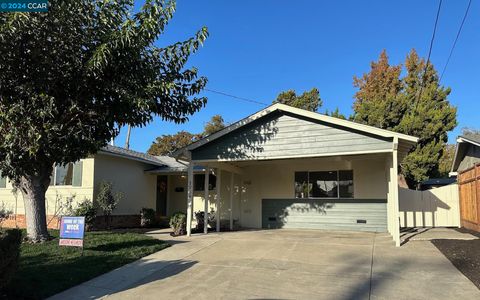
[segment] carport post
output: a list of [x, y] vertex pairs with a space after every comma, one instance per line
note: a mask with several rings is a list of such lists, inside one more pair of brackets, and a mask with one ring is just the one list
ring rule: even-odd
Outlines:
[[187, 225], [186, 223], [187, 236], [191, 236], [192, 215], [193, 203], [193, 186], [194, 182], [193, 169], [194, 164], [191, 161], [188, 166], [187, 177]]
[[210, 170], [208, 166], [205, 167], [205, 168], [204, 193], [205, 191], [204, 198], [204, 233], [207, 234], [208, 232], [208, 221], [209, 195], [209, 180]]
[[217, 170], [216, 179], [216, 204], [216, 231], [219, 232], [220, 232], [220, 214], [221, 194], [221, 174], [222, 170], [218, 168]]
[[233, 193], [234, 185], [234, 174], [232, 171], [231, 175], [230, 184], [230, 201], [229, 218], [229, 223], [230, 230], [233, 230], [233, 199], [234, 191]]
[[400, 227], [399, 216], [400, 218], [399, 211], [399, 199], [398, 176], [398, 139], [396, 136], [394, 139], [394, 145], [392, 162], [392, 198], [393, 202], [394, 222], [393, 236], [396, 246], [399, 247], [400, 245]]

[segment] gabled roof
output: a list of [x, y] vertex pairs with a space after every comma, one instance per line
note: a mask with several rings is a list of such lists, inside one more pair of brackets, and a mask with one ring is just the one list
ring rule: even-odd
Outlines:
[[162, 166], [167, 165], [163, 161], [156, 157], [148, 154], [127, 149], [110, 145], [107, 145], [100, 150], [99, 153], [114, 156], [121, 157], [141, 162], [158, 166]]
[[479, 147], [480, 147], [480, 136], [478, 135], [473, 134], [471, 135], [458, 136], [457, 141], [454, 157], [452, 164], [451, 172], [454, 173], [456, 172], [465, 154], [466, 146], [469, 145], [473, 145]]
[[195, 149], [221, 137], [260, 118], [275, 112], [287, 112], [295, 115], [312, 119], [362, 132], [388, 138], [397, 138], [410, 144], [415, 144], [419, 138], [386, 130], [371, 126], [361, 124], [351, 121], [341, 119], [293, 107], [284, 104], [276, 103], [268, 107], [239, 121], [228, 126], [221, 130], [195, 142], [173, 153], [173, 157], [178, 157], [185, 153]]

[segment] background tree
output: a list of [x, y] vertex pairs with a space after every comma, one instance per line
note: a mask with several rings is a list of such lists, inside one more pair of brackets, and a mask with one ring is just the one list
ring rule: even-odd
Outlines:
[[147, 152], [148, 154], [158, 156], [167, 155], [171, 154], [177, 150], [187, 146], [192, 143], [198, 140], [222, 129], [226, 126], [223, 117], [220, 115], [214, 115], [209, 122], [205, 124], [203, 133], [197, 134], [193, 134], [189, 132], [185, 131], [180, 131], [173, 135], [164, 135], [157, 137], [150, 147]]
[[386, 51], [381, 52], [378, 62], [372, 62], [370, 72], [360, 78], [354, 77], [354, 85], [360, 89], [355, 95], [354, 110], [354, 121], [419, 137], [419, 142], [409, 153], [401, 165], [401, 171], [410, 187], [438, 173], [439, 161], [448, 138], [446, 133], [456, 127], [456, 108], [449, 103], [448, 96], [451, 90], [440, 85], [437, 72], [430, 63], [425, 71], [426, 61], [418, 57], [416, 51], [412, 50], [406, 57], [405, 65], [406, 73], [404, 77], [400, 77], [402, 69], [401, 65], [390, 67]]
[[453, 144], [446, 144], [439, 159], [438, 173], [438, 177], [445, 178], [449, 177], [449, 174], [451, 170], [453, 162], [455, 151], [455, 145]]
[[309, 91], [307, 91], [298, 96], [294, 90], [288, 90], [280, 93], [277, 97], [272, 103], [280, 103], [299, 108], [307, 110], [316, 112], [323, 104], [319, 94], [319, 90], [317, 88], [313, 88]]
[[170, 155], [175, 151], [184, 147], [199, 139], [199, 135], [190, 133], [185, 131], [181, 131], [173, 135], [164, 135], [157, 137], [150, 147], [147, 152], [148, 154], [157, 156]]
[[347, 119], [345, 115], [341, 113], [338, 107], [334, 110], [335, 111], [330, 112], [327, 110], [325, 111], [325, 115], [338, 118], [341, 119], [347, 120], [345, 119]]
[[222, 116], [220, 115], [214, 115], [209, 122], [206, 123], [204, 127], [204, 131], [202, 135], [204, 136], [204, 137], [212, 134], [224, 128], [225, 126], [224, 120]]
[[377, 62], [371, 62], [371, 68], [370, 72], [365, 74], [361, 77], [354, 76], [353, 81], [353, 85], [359, 89], [354, 96], [355, 101], [353, 106], [354, 112], [354, 121], [385, 129], [392, 130], [398, 125], [408, 104], [398, 97], [402, 90], [402, 82], [400, 78], [401, 69], [401, 65], [391, 66], [388, 61], [387, 53], [383, 49]]
[[50, 0], [47, 13], [4, 13], [0, 14], [0, 106], [0, 173], [8, 176], [21, 191], [24, 197], [28, 237], [35, 241], [42, 241], [48, 238], [45, 208], [45, 193], [48, 187], [54, 164], [61, 165], [81, 159], [96, 152], [118, 134], [118, 127], [124, 125], [143, 126], [150, 122], [154, 116], [179, 123], [184, 122], [206, 104], [206, 97], [195, 97], [205, 86], [207, 78], [198, 77], [196, 68], [184, 69], [189, 57], [202, 45], [208, 34], [206, 28], [202, 28], [195, 36], [185, 41], [161, 47], [155, 45], [175, 10], [175, 1], [147, 0], [138, 12], [134, 12], [132, 0], [109, 1], [97, 0]]

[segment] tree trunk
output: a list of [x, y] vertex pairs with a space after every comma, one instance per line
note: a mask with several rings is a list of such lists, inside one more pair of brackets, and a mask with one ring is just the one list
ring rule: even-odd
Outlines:
[[44, 170], [43, 174], [39, 175], [25, 176], [20, 179], [20, 189], [23, 195], [26, 218], [27, 232], [27, 237], [34, 242], [42, 242], [49, 239], [49, 234], [47, 230], [45, 198], [45, 194], [50, 182], [50, 179], [52, 168], [48, 170]]

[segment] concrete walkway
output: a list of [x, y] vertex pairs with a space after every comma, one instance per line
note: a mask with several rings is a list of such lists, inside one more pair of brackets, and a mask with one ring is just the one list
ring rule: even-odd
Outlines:
[[151, 233], [155, 237], [171, 241], [173, 246], [106, 274], [52, 297], [52, 299], [90, 299], [106, 297], [110, 299], [256, 299], [262, 298], [277, 299], [480, 299], [480, 291], [465, 277], [428, 241], [409, 241], [399, 248], [395, 248], [390, 236], [384, 234], [303, 230], [271, 230], [267, 231], [246, 231], [173, 238], [163, 231]]

